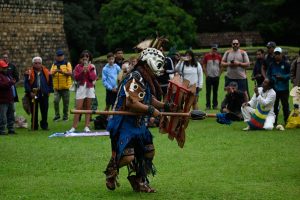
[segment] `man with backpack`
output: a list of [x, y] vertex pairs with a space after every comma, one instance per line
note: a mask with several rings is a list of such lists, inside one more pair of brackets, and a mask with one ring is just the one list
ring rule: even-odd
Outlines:
[[223, 56], [221, 64], [222, 66], [223, 67], [227, 69], [227, 72], [225, 76], [225, 88], [231, 82], [236, 82], [238, 85], [238, 90], [243, 91], [247, 91], [248, 95], [248, 88], [246, 72], [246, 68], [250, 66], [249, 58], [246, 52], [246, 51], [240, 49], [240, 44], [238, 40], [234, 39], [232, 42], [232, 48], [226, 51]]
[[63, 103], [63, 121], [68, 121], [69, 103], [70, 92], [69, 89], [72, 84], [72, 67], [70, 63], [66, 60], [64, 56], [64, 52], [60, 49], [56, 51], [56, 54], [55, 61], [52, 65], [51, 69], [51, 73], [53, 77], [54, 97], [54, 102], [55, 116], [53, 120], [53, 121], [57, 121], [60, 119], [59, 104], [62, 97]]

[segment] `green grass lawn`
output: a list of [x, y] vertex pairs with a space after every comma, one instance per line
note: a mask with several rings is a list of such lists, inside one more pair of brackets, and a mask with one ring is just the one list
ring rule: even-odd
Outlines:
[[[54, 132], [65, 131], [71, 128], [72, 120], [54, 123], [53, 95], [50, 96], [49, 127], [51, 131], [44, 131], [32, 132], [25, 129], [16, 129], [18, 135], [0, 136], [0, 199], [84, 199], [252, 199], [300, 199], [300, 131], [296, 129], [283, 131], [255, 131], [247, 133], [240, 130], [246, 125], [242, 122], [236, 122], [231, 125], [220, 125], [212, 118], [199, 121], [191, 121], [187, 130], [186, 144], [183, 149], [179, 148], [175, 141], [170, 141], [166, 135], [160, 134], [156, 128], [151, 129], [154, 136], [154, 141], [156, 149], [156, 156], [154, 160], [157, 170], [157, 174], [154, 178], [150, 178], [152, 186], [159, 191], [154, 194], [142, 194], [133, 192], [127, 180], [127, 169], [120, 169], [119, 181], [122, 185], [113, 192], [106, 189], [105, 184], [105, 177], [103, 172], [110, 156], [110, 144], [109, 137], [54, 138], [47, 137]], [[99, 109], [104, 110], [105, 92], [100, 82], [97, 82], [97, 93], [99, 104]], [[199, 104], [201, 109], [205, 108], [205, 88], [200, 94], [200, 100]], [[29, 120], [19, 103], [17, 107], [17, 114], [25, 116]], [[220, 87], [220, 93], [219, 102], [224, 97], [224, 93], [221, 89], [224, 84], [222, 79]], [[19, 96], [23, 96], [23, 89], [19, 87]], [[83, 129], [83, 121], [78, 128]], [[73, 108], [74, 100], [70, 101]], [[253, 88], [251, 83], [249, 88]], [[279, 122], [283, 122], [281, 117]]]

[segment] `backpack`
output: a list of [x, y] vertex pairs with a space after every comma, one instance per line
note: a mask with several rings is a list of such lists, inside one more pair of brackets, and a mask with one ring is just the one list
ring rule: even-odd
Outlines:
[[[226, 56], [225, 54], [225, 60], [227, 63], [228, 56], [231, 51], [232, 53], [232, 50], [229, 50], [225, 52]], [[243, 61], [244, 63], [245, 59], [244, 60], [245, 57], [245, 51], [241, 49], [240, 49]]]
[[107, 118], [107, 116], [103, 115], [99, 115], [95, 118], [94, 123], [94, 129], [97, 130], [106, 129], [108, 123]]

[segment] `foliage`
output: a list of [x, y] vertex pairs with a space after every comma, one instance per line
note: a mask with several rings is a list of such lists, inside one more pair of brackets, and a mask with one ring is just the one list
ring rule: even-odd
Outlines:
[[297, 20], [297, 0], [243, 0], [238, 2], [230, 0], [216, 0], [212, 2], [209, 0], [194, 1], [190, 0], [186, 1], [182, 0], [173, 0], [172, 2], [176, 5], [181, 7], [191, 15], [196, 18], [198, 32], [214, 32], [237, 31], [259, 31], [267, 41], [273, 40], [280, 44], [298, 45], [300, 42], [298, 35], [300, 30], [300, 26]]
[[73, 65], [77, 64], [79, 55], [83, 50], [87, 49], [97, 55], [98, 50], [96, 49], [97, 45], [95, 45], [97, 41], [97, 37], [100, 32], [101, 31], [97, 25], [97, 21], [96, 19], [97, 15], [97, 11], [99, 7], [94, 0], [88, 1], [78, 1], [71, 2], [69, 1], [64, 3], [64, 24], [68, 45], [69, 47]]
[[119, 0], [112, 0], [107, 4], [103, 5], [100, 11], [100, 19], [101, 25], [106, 31], [103, 38], [108, 48], [111, 49], [118, 47], [130, 49], [144, 39], [150, 37], [155, 37], [156, 30], [160, 36], [166, 36], [171, 42], [171, 44], [175, 44], [179, 47], [183, 48], [187, 45], [193, 45], [196, 28], [194, 24], [194, 18], [186, 14], [183, 10], [171, 4], [170, 1], [160, 0], [146, 1], [138, 0], [140, 1], [132, 0], [125, 1]]
[[300, 44], [300, 40], [298, 36], [300, 31], [300, 25], [298, 22], [298, 9], [296, 0], [243, 0], [238, 2], [230, 0], [217, 0], [213, 1], [207, 0], [196, 1], [190, 0], [155, 0], [151, 1], [133, 0], [121, 1], [123, 0], [88, 0], [84, 1], [76, 0], [64, 0], [65, 23], [64, 25], [71, 54], [73, 64], [77, 62], [78, 55], [84, 49], [88, 49], [96, 56], [100, 54], [105, 54], [117, 47], [122, 47], [128, 52], [132, 52], [132, 47], [144, 39], [156, 36], [156, 31], [160, 35], [167, 36], [171, 43], [170, 46], [177, 45], [177, 49], [185, 49], [189, 47], [195, 48], [194, 42], [196, 33], [203, 32], [248, 31], [259, 31], [263, 37], [265, 41], [273, 40], [282, 45], [289, 45], [296, 46]]

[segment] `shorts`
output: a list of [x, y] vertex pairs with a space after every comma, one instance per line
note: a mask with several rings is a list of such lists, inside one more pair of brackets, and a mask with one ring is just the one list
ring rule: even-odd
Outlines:
[[87, 88], [86, 86], [86, 82], [83, 86], [81, 85], [77, 88], [76, 95], [76, 99], [94, 98], [95, 98], [95, 89], [94, 87], [90, 88]]

